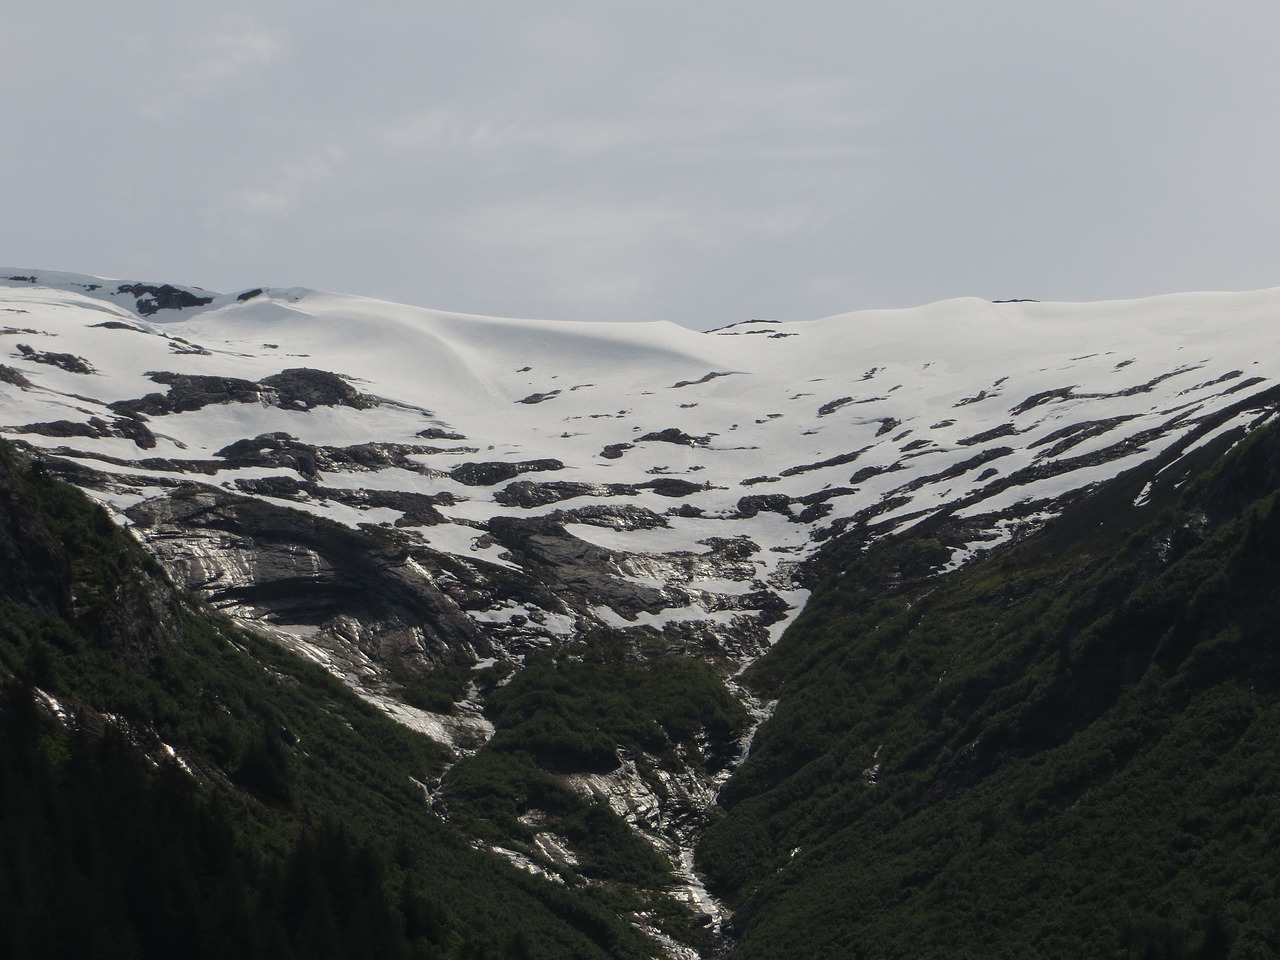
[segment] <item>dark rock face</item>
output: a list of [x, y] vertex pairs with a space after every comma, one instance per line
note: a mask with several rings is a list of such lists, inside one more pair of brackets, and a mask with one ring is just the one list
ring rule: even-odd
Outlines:
[[635, 485], [639, 488], [652, 489], [657, 495], [673, 498], [682, 498], [707, 489], [706, 485], [678, 478], [663, 477]]
[[[409, 457], [439, 453], [436, 448], [394, 443], [369, 443], [343, 447], [318, 446], [302, 442], [286, 433], [276, 432], [236, 441], [215, 453], [216, 459], [145, 458], [133, 462], [142, 469], [170, 473], [176, 472], [212, 476], [222, 470], [249, 467], [280, 467], [295, 470], [308, 481], [316, 481], [320, 472], [360, 472], [395, 467], [426, 476], [443, 476], [441, 472], [422, 465]], [[143, 447], [155, 446], [155, 439], [140, 419], [116, 418], [108, 435], [128, 437]], [[99, 454], [94, 459], [107, 463], [124, 465], [121, 459]], [[177, 482], [148, 478], [149, 483], [164, 486]], [[439, 495], [436, 502], [447, 502]]]
[[1060, 401], [1068, 399], [1074, 394], [1075, 386], [1067, 386], [1040, 392], [1028, 397], [1011, 409], [1010, 413], [1016, 416], [1026, 412], [1036, 407], [1052, 401]]
[[565, 464], [556, 459], [539, 459], [519, 462], [469, 462], [458, 465], [450, 473], [451, 478], [468, 486], [492, 486], [515, 477], [523, 473], [562, 470]]
[[818, 462], [791, 467], [780, 471], [779, 476], [784, 477], [791, 477], [827, 467], [851, 463], [857, 460], [870, 447], [831, 457]]
[[567, 481], [538, 482], [534, 481], [515, 481], [495, 493], [494, 500], [501, 505], [533, 508], [584, 496], [634, 496], [637, 488], [628, 484], [601, 484]]
[[1093, 437], [1104, 434], [1123, 423], [1134, 418], [1130, 416], [1122, 416], [1093, 421], [1086, 421], [1069, 425], [1054, 431], [1029, 445], [1029, 450], [1049, 444], [1049, 449], [1040, 453], [1037, 457], [1046, 458], [1055, 457], [1070, 448]]
[[236, 479], [236, 488], [247, 494], [300, 501], [310, 499], [339, 502], [358, 509], [385, 508], [401, 511], [402, 517], [395, 522], [395, 526], [432, 526], [446, 521], [436, 506], [452, 504], [454, 498], [447, 493], [435, 496], [419, 493], [388, 490], [341, 489], [297, 481], [290, 477], [279, 476], [255, 479]]
[[548, 392], [534, 393], [516, 402], [524, 404], [537, 404], [551, 399], [559, 395], [561, 391], [557, 389]]
[[156, 652], [177, 641], [178, 632], [173, 623], [172, 615], [165, 605], [172, 589], [156, 575], [123, 579], [111, 591], [110, 600], [92, 612], [85, 625], [100, 645], [134, 668], [143, 669]]
[[260, 402], [260, 387], [253, 382], [234, 378], [161, 372], [153, 372], [148, 377], [155, 382], [169, 386], [168, 394], [152, 393], [138, 399], [117, 401], [109, 405], [113, 411], [128, 415], [160, 416], [197, 410], [215, 404]]
[[752, 517], [761, 512], [771, 512], [790, 517], [791, 513], [790, 506], [793, 498], [784, 494], [764, 494], [746, 496], [739, 499], [737, 509], [739, 517]]
[[311, 485], [305, 484], [288, 476], [274, 476], [270, 477], [246, 479], [242, 478], [235, 481], [235, 486], [246, 494], [266, 496], [283, 499], [294, 499], [305, 495]]
[[181, 289], [169, 284], [158, 285], [136, 284], [125, 284], [117, 287], [117, 294], [132, 294], [136, 299], [136, 309], [141, 315], [149, 316], [166, 309], [179, 309], [206, 305], [212, 302], [213, 297], [199, 297], [187, 290]]
[[467, 439], [461, 434], [434, 427], [417, 432], [417, 436], [424, 439], [458, 441]]
[[291, 368], [261, 380], [261, 386], [275, 391], [277, 399], [276, 405], [285, 408], [307, 408], [317, 406], [344, 406], [356, 409], [366, 409], [377, 405], [377, 399], [357, 392], [344, 378], [330, 372], [307, 368]]
[[112, 424], [112, 428], [118, 436], [133, 440], [140, 449], [150, 449], [156, 447], [156, 439], [141, 417], [135, 416], [116, 417]]
[[870, 466], [861, 468], [852, 475], [849, 482], [855, 484], [860, 484], [865, 482], [873, 477], [889, 472], [893, 472], [901, 469], [899, 462], [887, 467], [877, 466]]
[[1017, 428], [1011, 423], [1007, 423], [956, 441], [959, 445], [966, 446], [977, 445], [992, 440], [1017, 434]]
[[673, 384], [671, 388], [681, 388], [703, 384], [708, 382], [716, 378], [733, 375], [733, 372], [718, 372], [712, 371], [697, 379], [689, 381], [679, 381]]
[[86, 422], [63, 420], [28, 424], [20, 428], [18, 432], [61, 438], [80, 437], [99, 438], [111, 435], [105, 421], [95, 417]]
[[606, 445], [598, 455], [605, 459], [620, 459], [625, 451], [633, 448], [632, 444], [623, 442]]
[[427, 663], [469, 662], [490, 647], [455, 602], [438, 590], [401, 549], [379, 537], [294, 510], [205, 488], [190, 488], [133, 506], [126, 512], [150, 547], [180, 585], [203, 592], [214, 605], [269, 616], [277, 623], [313, 625], [332, 636], [334, 645], [398, 667], [420, 669]]
[[215, 404], [244, 403], [264, 403], [287, 409], [307, 409], [317, 406], [345, 406], [363, 410], [378, 404], [376, 399], [358, 392], [340, 376], [329, 372], [306, 368], [289, 368], [258, 383], [241, 379], [160, 371], [148, 374], [152, 381], [169, 386], [167, 394], [153, 393], [140, 398], [113, 402], [110, 406], [113, 411], [131, 415], [141, 414], [156, 416], [193, 411]]
[[93, 328], [130, 331], [137, 333], [146, 333], [146, 331], [140, 329], [132, 324], [113, 320], [91, 325]]
[[375, 470], [393, 466], [419, 473], [431, 473], [428, 469], [408, 459], [408, 455], [423, 455], [437, 452], [436, 448], [404, 444], [370, 442], [344, 447], [314, 447], [325, 469], [360, 469]]
[[0, 381], [23, 388], [29, 388], [32, 384], [16, 369], [6, 365], [0, 364]]
[[829, 415], [833, 413], [843, 406], [853, 402], [853, 398], [846, 396], [826, 403], [819, 407], [818, 414], [820, 417]]
[[677, 428], [672, 427], [659, 431], [646, 434], [638, 438], [636, 442], [661, 442], [691, 446], [704, 446], [708, 443], [710, 438], [705, 436], [692, 436]]
[[388, 443], [369, 443], [343, 447], [318, 446], [305, 443], [285, 433], [276, 432], [238, 441], [218, 451], [216, 455], [226, 462], [210, 464], [214, 470], [226, 466], [281, 466], [295, 470], [308, 480], [315, 480], [320, 472], [331, 472], [380, 469], [393, 466], [423, 474], [433, 472], [409, 458], [409, 454], [434, 453], [434, 448]]
[[987, 449], [972, 457], [952, 465], [946, 469], [934, 474], [920, 477], [891, 491], [890, 495], [914, 491], [930, 483], [957, 478], [968, 472], [993, 460], [1012, 454], [1014, 449], [1007, 447], [997, 447]]
[[854, 488], [844, 487], [838, 487], [820, 491], [793, 499], [792, 502], [803, 507], [801, 511], [792, 516], [792, 520], [799, 523], [808, 523], [815, 522], [830, 513], [833, 508], [830, 501], [839, 497], [852, 495], [857, 492]]
[[668, 527], [668, 522], [664, 517], [640, 506], [629, 504], [595, 504], [566, 510], [555, 511], [550, 517], [565, 522], [576, 522], [621, 530], [654, 529]]
[[613, 555], [608, 550], [574, 537], [559, 520], [553, 517], [532, 518], [494, 517], [488, 524], [490, 536], [513, 555], [521, 567], [529, 571], [537, 581], [545, 584], [562, 602], [583, 613], [597, 606], [608, 606], [627, 619], [643, 612], [656, 613], [673, 605], [673, 596], [667, 591], [627, 581], [611, 573]]
[[80, 437], [94, 439], [117, 437], [133, 440], [139, 448], [150, 448], [156, 445], [155, 437], [141, 420], [131, 417], [118, 417], [110, 424], [98, 417], [90, 417], [88, 421], [73, 421], [63, 420], [34, 423], [15, 428], [16, 432], [60, 438]]
[[84, 358], [69, 353], [49, 352], [37, 351], [28, 344], [17, 344], [17, 350], [23, 355], [23, 359], [37, 363], [55, 366], [68, 372], [87, 375], [95, 372], [91, 364]]

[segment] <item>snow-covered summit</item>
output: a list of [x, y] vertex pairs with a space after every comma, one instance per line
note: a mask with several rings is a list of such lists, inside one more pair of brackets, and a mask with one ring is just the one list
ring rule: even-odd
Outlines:
[[[563, 323], [467, 316], [309, 290], [261, 288], [225, 295], [165, 284], [121, 282], [45, 271], [11, 270], [0, 279], [0, 431], [56, 457], [64, 472], [133, 521], [174, 570], [240, 612], [287, 624], [285, 613], [245, 593], [262, 544], [190, 537], [179, 550], [175, 530], [195, 522], [173, 506], [175, 492], [193, 489], [304, 511], [394, 542], [465, 621], [469, 656], [503, 655], [600, 626], [653, 628], [746, 661], [777, 635], [805, 599], [795, 571], [824, 542], [841, 535], [873, 539], [945, 512], [956, 521], [944, 540], [953, 564], [1053, 514], [1061, 498], [1129, 467], [1258, 421], [1280, 370], [1280, 291], [1182, 294], [1138, 301], [1080, 304], [952, 300], [915, 309], [853, 313], [805, 323], [745, 322], [702, 334], [670, 324]], [[512, 577], [542, 586], [517, 590]]]

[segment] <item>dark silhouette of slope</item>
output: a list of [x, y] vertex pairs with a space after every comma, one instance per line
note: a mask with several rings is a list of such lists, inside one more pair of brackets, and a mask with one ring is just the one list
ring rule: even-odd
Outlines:
[[440, 772], [444, 751], [359, 701], [324, 671], [206, 614], [194, 601], [175, 595], [152, 560], [78, 490], [47, 478], [0, 443], [0, 861], [0, 957], [33, 957], [644, 957], [652, 947], [622, 919], [626, 898], [547, 883], [480, 852], [429, 810], [420, 785]]
[[1135, 507], [1154, 467], [1121, 476], [1025, 542], [942, 577], [928, 577], [929, 536], [888, 540], [825, 581], [790, 633], [748, 675], [757, 689], [780, 697], [775, 715], [757, 734], [752, 755], [720, 795], [728, 814], [707, 833], [697, 853], [712, 886], [739, 907], [737, 956], [996, 957], [1262, 957], [1280, 952], [1280, 738], [1280, 587], [1280, 430], [1260, 429], [1215, 464], [1230, 438], [1200, 453], [1198, 476]]

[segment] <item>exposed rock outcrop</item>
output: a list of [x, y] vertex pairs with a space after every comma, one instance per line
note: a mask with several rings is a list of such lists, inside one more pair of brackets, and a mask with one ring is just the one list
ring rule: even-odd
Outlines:
[[136, 298], [135, 307], [140, 315], [151, 316], [162, 310], [175, 310], [206, 305], [213, 301], [213, 296], [201, 297], [185, 289], [168, 284], [156, 285], [136, 283], [138, 284], [121, 284], [117, 289], [118, 294], [129, 294]]
[[394, 668], [418, 670], [432, 663], [470, 662], [476, 655], [488, 655], [489, 646], [470, 620], [402, 550], [365, 532], [259, 500], [194, 487], [144, 502], [126, 511], [142, 539], [181, 586], [203, 592], [215, 605], [245, 619], [268, 617], [274, 622], [320, 628], [312, 642], [327, 649], [349, 670], [369, 674], [368, 661], [385, 663]]
[[57, 367], [71, 373], [88, 375], [95, 372], [93, 366], [84, 358], [70, 353], [60, 352], [38, 351], [29, 345], [19, 343], [17, 349], [23, 359], [35, 363], [43, 364]]

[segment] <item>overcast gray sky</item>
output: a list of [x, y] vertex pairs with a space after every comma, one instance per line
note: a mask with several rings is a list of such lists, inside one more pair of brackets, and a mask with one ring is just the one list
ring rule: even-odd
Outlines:
[[237, 290], [259, 285], [316, 287], [471, 313], [561, 319], [670, 320], [701, 329], [748, 318], [807, 319], [867, 307], [908, 306], [954, 296], [1091, 300], [1200, 289], [1247, 289], [1280, 285], [1280, 4], [1272, 0], [982, 0], [582, 2], [489, 2], [170, 0], [40, 0], [6, 10], [0, 30], [0, 76], [6, 109], [0, 132], [0, 264]]

